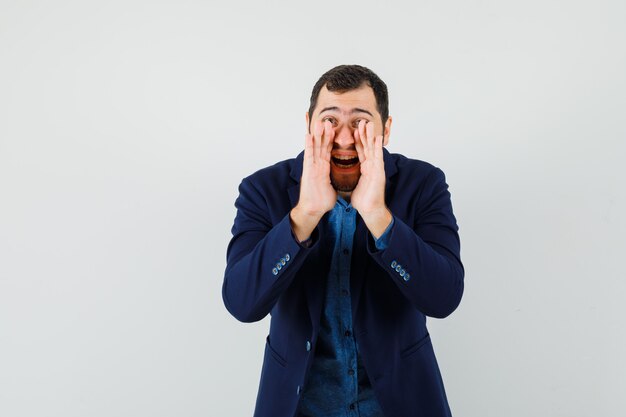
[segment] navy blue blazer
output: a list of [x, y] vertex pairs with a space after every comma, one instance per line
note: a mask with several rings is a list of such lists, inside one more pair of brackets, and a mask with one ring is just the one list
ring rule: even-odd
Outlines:
[[[355, 234], [350, 277], [354, 334], [367, 372], [386, 417], [442, 417], [451, 415], [442, 380], [426, 325], [426, 316], [442, 318], [452, 313], [460, 303], [464, 287], [464, 269], [460, 259], [460, 244], [448, 189], [443, 172], [430, 164], [383, 150], [386, 175], [386, 203], [394, 218], [387, 249], [377, 251], [373, 239], [359, 215]], [[242, 180], [235, 204], [237, 211], [227, 252], [227, 262], [222, 293], [225, 306], [234, 317], [243, 322], [259, 321], [271, 313], [270, 331], [267, 339], [254, 417], [294, 417], [301, 392], [314, 355], [324, 300], [325, 284], [332, 254], [326, 215], [313, 233], [313, 244], [307, 248], [299, 244], [291, 232], [289, 213], [298, 201], [303, 158], [301, 154], [261, 170]]]

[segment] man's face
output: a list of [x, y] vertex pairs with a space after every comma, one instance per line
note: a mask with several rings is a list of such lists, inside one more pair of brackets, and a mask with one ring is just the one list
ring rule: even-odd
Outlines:
[[[330, 174], [331, 183], [336, 190], [342, 192], [351, 192], [356, 186], [361, 175], [359, 162], [355, 144], [355, 133], [361, 120], [373, 123], [375, 136], [384, 134], [381, 116], [377, 109], [375, 97], [372, 88], [365, 84], [359, 88], [340, 93], [330, 91], [324, 86], [320, 91], [315, 109], [312, 115], [306, 114], [307, 127], [319, 121], [323, 122], [330, 121], [334, 130], [334, 141], [331, 153]], [[384, 145], [388, 142], [391, 120], [390, 116], [385, 126]]]

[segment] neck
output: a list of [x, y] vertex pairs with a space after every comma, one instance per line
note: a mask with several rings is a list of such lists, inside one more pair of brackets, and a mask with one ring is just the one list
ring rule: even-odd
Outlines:
[[350, 200], [351, 192], [341, 191], [336, 192], [348, 203], [350, 203]]

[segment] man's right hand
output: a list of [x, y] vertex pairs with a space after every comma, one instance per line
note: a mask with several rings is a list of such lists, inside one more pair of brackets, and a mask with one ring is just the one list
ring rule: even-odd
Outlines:
[[298, 203], [291, 211], [290, 216], [292, 228], [297, 238], [301, 242], [308, 239], [324, 214], [333, 208], [337, 199], [337, 194], [330, 181], [330, 160], [334, 137], [334, 131], [330, 122], [315, 121], [313, 125], [313, 134], [307, 133], [305, 137], [305, 147], [303, 163], [303, 169], [300, 187], [300, 195]]

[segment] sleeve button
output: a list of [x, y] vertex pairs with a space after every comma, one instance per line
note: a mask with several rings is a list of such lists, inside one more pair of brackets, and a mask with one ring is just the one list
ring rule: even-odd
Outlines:
[[395, 261], [394, 259], [391, 263], [391, 269], [392, 267], [394, 270], [397, 265], [396, 259]]
[[278, 270], [275, 266], [272, 270], [273, 275], [277, 275], [278, 274]]

